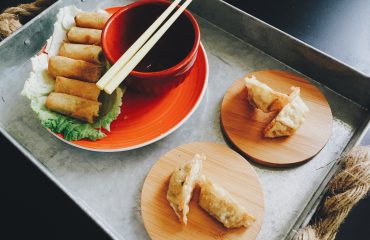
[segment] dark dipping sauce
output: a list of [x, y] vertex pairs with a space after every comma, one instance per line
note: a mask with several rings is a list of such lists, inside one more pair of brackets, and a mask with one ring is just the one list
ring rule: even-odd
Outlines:
[[[189, 53], [193, 47], [195, 38], [193, 26], [187, 17], [183, 14], [182, 14], [142, 60], [134, 70], [141, 72], [158, 72], [173, 67], [182, 61]], [[169, 5], [158, 3], [153, 3], [149, 7], [145, 5], [139, 6], [134, 9], [129, 9], [125, 15], [123, 21], [126, 26], [120, 29], [116, 39], [117, 42], [112, 44], [121, 44], [120, 52], [113, 53], [118, 55], [117, 59], [125, 52], [166, 9]]]

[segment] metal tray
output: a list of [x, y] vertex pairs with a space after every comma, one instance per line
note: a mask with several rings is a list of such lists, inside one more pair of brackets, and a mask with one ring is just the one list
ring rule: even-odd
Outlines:
[[[201, 29], [202, 38], [208, 57], [210, 70], [208, 90], [200, 106], [189, 120], [174, 133], [162, 140], [137, 150], [119, 153], [96, 153], [74, 148], [55, 138], [43, 128], [29, 106], [29, 101], [19, 94], [31, 70], [30, 58], [37, 53], [52, 33], [54, 21], [59, 8], [66, 5], [75, 4], [82, 9], [87, 10], [127, 4], [132, 1], [67, 0], [57, 2], [30, 22], [14, 35], [0, 43], [0, 131], [87, 213], [114, 239], [148, 239], [140, 214], [140, 192], [145, 177], [150, 168], [161, 155], [180, 144], [196, 141], [209, 141], [225, 143], [220, 127], [220, 104], [224, 93], [231, 84], [248, 72], [263, 69], [282, 69], [300, 74], [309, 79], [322, 90], [329, 102], [334, 116], [332, 135], [327, 145], [319, 154], [306, 164], [292, 168], [272, 169], [253, 164], [261, 180], [265, 194], [266, 208], [264, 223], [258, 239], [274, 240], [291, 239], [295, 232], [309, 217], [318, 202], [327, 183], [335, 172], [340, 155], [349, 148], [358, 143], [369, 124], [370, 88], [370, 78], [365, 75], [259, 20], [219, 0], [195, 0], [190, 9], [195, 13]], [[199, 128], [194, 129], [195, 123]]]

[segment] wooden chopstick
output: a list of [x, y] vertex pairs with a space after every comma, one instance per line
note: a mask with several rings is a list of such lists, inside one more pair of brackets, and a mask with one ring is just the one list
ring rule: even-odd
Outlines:
[[123, 68], [119, 70], [117, 74], [107, 83], [103, 90], [110, 95], [120, 84], [130, 73], [145, 56], [158, 41], [171, 26], [193, 0], [186, 0], [182, 6], [163, 24], [160, 28], [144, 45], [127, 63]]
[[166, 19], [175, 8], [182, 0], [175, 0], [156, 20], [134, 43], [104, 75], [97, 83], [98, 88], [102, 90], [108, 83], [118, 72], [137, 52], [144, 44], [153, 34], [158, 28]]

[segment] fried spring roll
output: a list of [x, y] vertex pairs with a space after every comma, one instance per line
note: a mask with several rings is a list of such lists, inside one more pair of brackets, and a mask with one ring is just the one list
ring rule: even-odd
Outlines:
[[97, 29], [103, 29], [104, 25], [111, 15], [107, 14], [93, 12], [81, 12], [83, 13], [79, 13], [75, 18], [75, 20], [76, 26], [81, 27]]
[[80, 80], [88, 82], [97, 82], [101, 76], [102, 72], [102, 66], [94, 64], [81, 60], [76, 60], [69, 58], [61, 56], [53, 56], [49, 58], [48, 67], [48, 72], [54, 77], [61, 76]]
[[67, 34], [67, 37], [70, 42], [74, 43], [91, 44], [96, 45], [100, 45], [101, 43], [101, 30], [86, 28], [75, 27], [71, 27]]
[[91, 63], [100, 64], [104, 61], [104, 57], [102, 49], [100, 46], [93, 45], [77, 44], [67, 43], [63, 43], [59, 50], [59, 55], [67, 57], [78, 60], [83, 60]]
[[56, 79], [55, 85], [55, 89], [54, 91], [58, 93], [63, 93], [75, 96], [94, 101], [97, 101], [100, 93], [100, 89], [97, 87], [95, 83], [89, 83], [77, 80], [67, 78], [58, 76]]
[[99, 114], [99, 109], [101, 104], [100, 102], [88, 100], [78, 97], [62, 93], [57, 93], [53, 92], [49, 94], [46, 100], [46, 107], [51, 110], [66, 115], [91, 123], [93, 123], [94, 117], [97, 117]]

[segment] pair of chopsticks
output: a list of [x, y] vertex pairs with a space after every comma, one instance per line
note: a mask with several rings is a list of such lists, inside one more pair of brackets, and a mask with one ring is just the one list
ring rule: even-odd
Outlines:
[[157, 32], [155, 32], [158, 28], [167, 18], [176, 7], [183, 0], [175, 0], [158, 18], [136, 41], [119, 59], [103, 76], [97, 83], [98, 88], [105, 91], [106, 93], [111, 94], [140, 62], [171, 26], [193, 0], [186, 0], [182, 6], [161, 26]]

